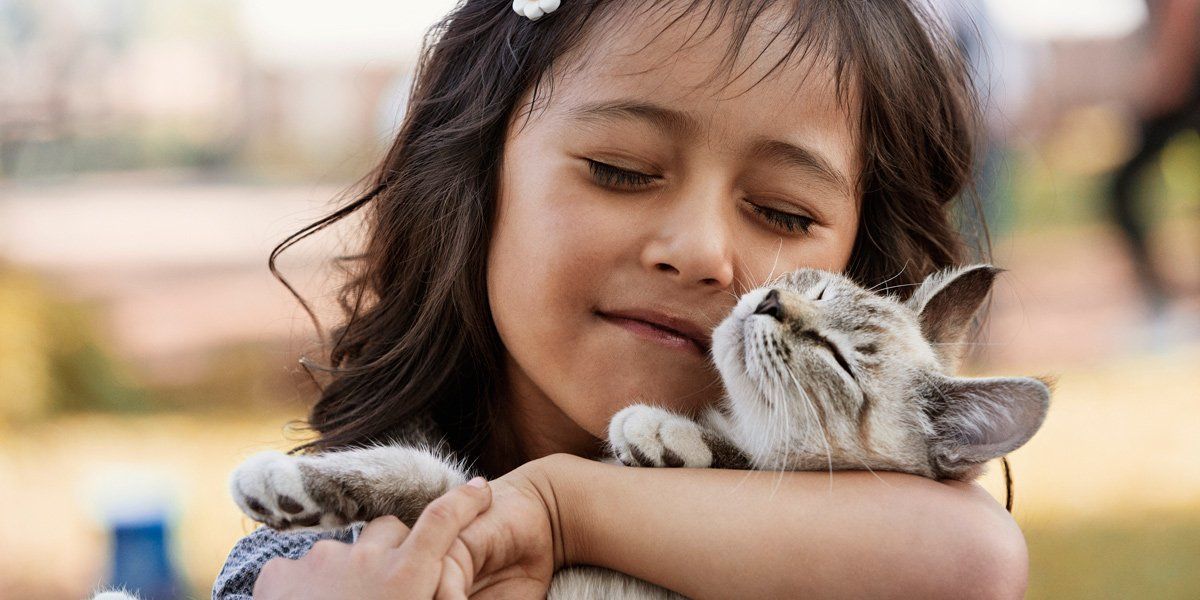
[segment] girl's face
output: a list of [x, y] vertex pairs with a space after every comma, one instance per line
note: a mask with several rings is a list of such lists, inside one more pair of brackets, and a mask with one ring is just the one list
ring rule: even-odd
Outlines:
[[[530, 458], [553, 452], [591, 453], [613, 413], [634, 402], [653, 403], [688, 414], [719, 399], [723, 387], [704, 353], [709, 332], [735, 306], [737, 295], [781, 273], [807, 266], [841, 272], [846, 267], [857, 230], [859, 193], [853, 186], [859, 172], [856, 124], [835, 98], [832, 69], [794, 57], [758, 84], [791, 43], [783, 36], [768, 46], [774, 23], [764, 17], [743, 44], [740, 61], [729, 77], [713, 77], [730, 41], [722, 34], [695, 36], [686, 50], [678, 50], [697, 23], [686, 18], [659, 35], [660, 23], [629, 23], [583, 45], [579, 61], [556, 79], [549, 103], [534, 110], [529, 122], [517, 116], [510, 126], [503, 162], [497, 217], [489, 251], [487, 283], [492, 314], [507, 352], [509, 416]], [[699, 340], [691, 341], [641, 322], [663, 321]]]

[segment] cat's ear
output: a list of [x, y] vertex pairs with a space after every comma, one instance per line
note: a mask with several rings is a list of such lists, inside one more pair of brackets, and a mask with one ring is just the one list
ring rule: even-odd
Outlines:
[[1024, 445], [1042, 426], [1048, 410], [1052, 380], [1026, 377], [992, 378], [958, 378], [930, 374], [924, 393], [927, 413], [930, 417], [934, 432], [931, 441], [930, 456], [940, 476], [969, 480], [979, 473], [984, 463], [1007, 454]]
[[1004, 270], [984, 263], [937, 272], [926, 278], [916, 290], [908, 301], [908, 305], [918, 314], [922, 334], [930, 342], [942, 365], [950, 372], [954, 371], [965, 352], [965, 341], [970, 330], [972, 318], [990, 293], [995, 277]]

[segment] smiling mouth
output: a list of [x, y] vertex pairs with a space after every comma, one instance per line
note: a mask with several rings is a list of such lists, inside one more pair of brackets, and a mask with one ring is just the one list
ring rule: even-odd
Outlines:
[[697, 355], [704, 356], [708, 354], [709, 349], [707, 345], [676, 330], [658, 324], [636, 319], [615, 316], [596, 311], [595, 314], [607, 322], [623, 328], [645, 339], [656, 342], [665, 346], [686, 351]]

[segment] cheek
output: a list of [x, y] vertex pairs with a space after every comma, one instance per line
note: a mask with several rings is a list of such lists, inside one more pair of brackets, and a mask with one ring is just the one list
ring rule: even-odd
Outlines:
[[739, 281], [752, 282], [759, 286], [774, 277], [802, 268], [814, 268], [834, 272], [843, 272], [848, 266], [857, 231], [857, 221], [823, 231], [819, 236], [794, 244], [785, 239], [781, 245], [777, 237], [773, 243], [746, 245], [738, 251], [739, 259], [736, 264], [745, 271], [737, 275]]
[[643, 231], [636, 214], [572, 182], [568, 173], [547, 174], [515, 171], [505, 184], [489, 251], [487, 281], [493, 318], [510, 359], [556, 408], [593, 435], [604, 437], [610, 415], [640, 398], [668, 404], [684, 403], [677, 408], [688, 409], [713, 401], [720, 390], [701, 361], [653, 347], [591, 314], [602, 305], [625, 306], [644, 300], [628, 282], [640, 280], [631, 270], [639, 269], [637, 243]]
[[513, 333], [519, 328], [545, 335], [555, 334], [552, 330], [565, 328], [564, 312], [581, 312], [612, 259], [614, 244], [605, 242], [603, 224], [578, 209], [570, 191], [555, 185], [555, 178], [538, 177], [536, 173], [519, 173], [508, 182], [502, 194], [488, 259], [488, 289], [498, 327]]
[[839, 273], [844, 272], [848, 266], [856, 238], [858, 227], [858, 219], [854, 218], [838, 226], [820, 254], [819, 263], [812, 266], [829, 271]]
[[578, 276], [580, 246], [572, 236], [572, 228], [562, 227], [559, 216], [552, 210], [539, 209], [539, 198], [521, 194], [521, 189], [513, 189], [506, 200], [501, 200], [489, 254], [487, 276], [489, 297], [497, 327], [505, 341], [528, 336], [556, 338], [564, 333], [560, 329], [563, 324], [560, 312], [577, 298], [586, 282]]
[[588, 368], [597, 363], [597, 353], [588, 336], [594, 326], [592, 314], [606, 272], [612, 271], [620, 244], [605, 236], [607, 230], [571, 198], [572, 191], [555, 182], [561, 179], [527, 171], [514, 173], [503, 188], [488, 258], [487, 287], [493, 318], [510, 359], [545, 397], [520, 401], [550, 402], [586, 430], [596, 435], [603, 431], [608, 415], [594, 414], [580, 407], [597, 407], [596, 398], [587, 396], [604, 394], [603, 374]]

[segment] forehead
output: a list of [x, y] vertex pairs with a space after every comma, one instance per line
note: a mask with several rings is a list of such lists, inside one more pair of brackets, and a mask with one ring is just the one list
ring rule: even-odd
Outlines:
[[665, 108], [656, 121], [677, 138], [703, 142], [721, 150], [743, 153], [761, 149], [783, 155], [789, 147], [808, 150], [843, 178], [853, 180], [858, 169], [857, 112], [853, 87], [840, 99], [834, 68], [818, 42], [796, 38], [791, 10], [782, 1], [755, 18], [741, 38], [728, 16], [721, 20], [704, 10], [683, 11], [676, 2], [650, 10], [631, 9], [635, 15], [615, 11], [594, 25], [579, 45], [564, 58], [548, 110], [563, 121], [596, 107], [638, 105]]

